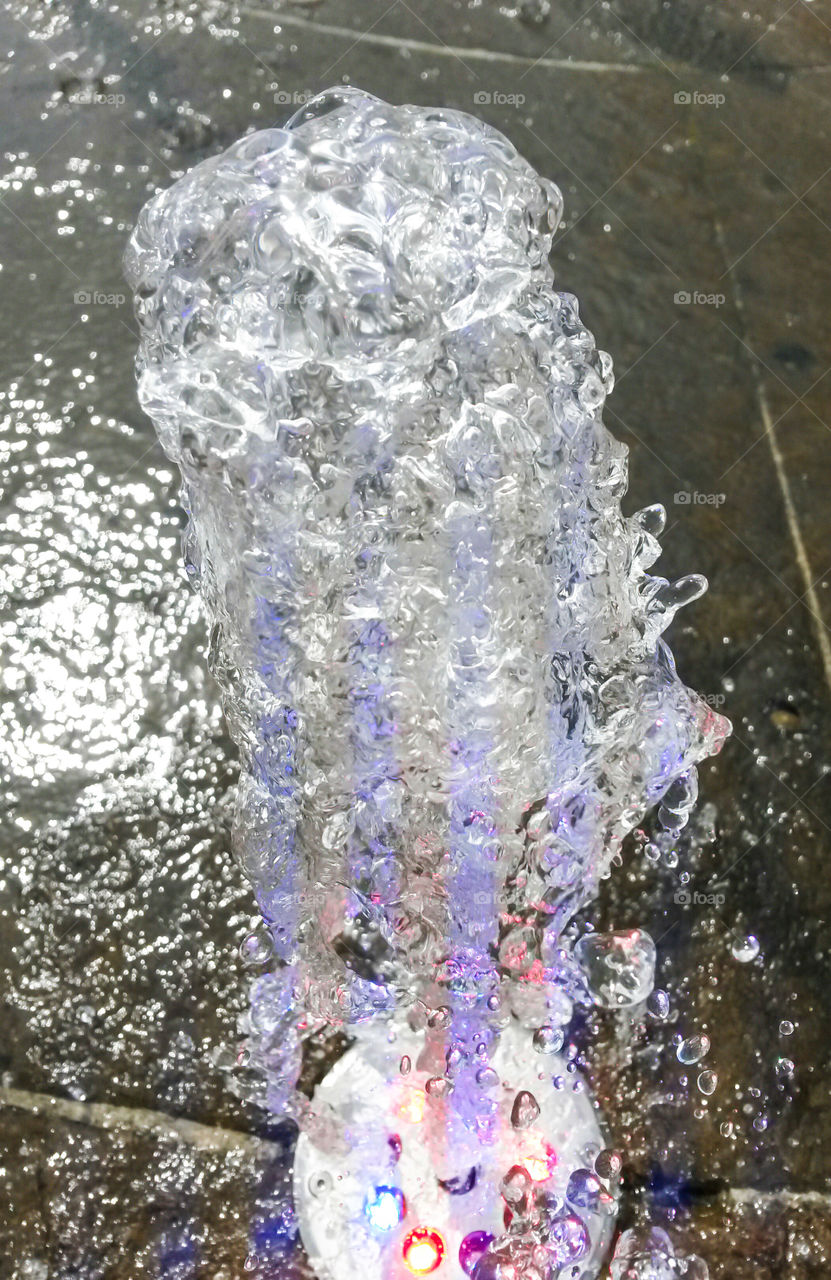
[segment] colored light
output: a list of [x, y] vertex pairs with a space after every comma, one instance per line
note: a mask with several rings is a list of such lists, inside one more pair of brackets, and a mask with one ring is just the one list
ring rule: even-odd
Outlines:
[[399, 1109], [399, 1114], [401, 1118], [413, 1124], [420, 1123], [423, 1119], [425, 1107], [425, 1095], [423, 1089], [409, 1088], [406, 1093]]
[[401, 1191], [396, 1187], [384, 1186], [378, 1186], [367, 1200], [365, 1204], [365, 1213], [371, 1225], [376, 1229], [382, 1231], [392, 1231], [403, 1219], [406, 1212], [405, 1200]]
[[419, 1276], [428, 1274], [436, 1270], [442, 1262], [444, 1251], [444, 1241], [437, 1231], [427, 1228], [416, 1228], [405, 1239], [403, 1247], [404, 1261], [412, 1273]]
[[478, 1261], [487, 1250], [494, 1239], [493, 1235], [485, 1231], [476, 1231], [468, 1234], [462, 1241], [459, 1250], [459, 1262], [466, 1275], [472, 1275]]
[[521, 1162], [534, 1182], [544, 1182], [550, 1177], [557, 1163], [556, 1153], [552, 1150], [540, 1135], [530, 1133], [524, 1136]]

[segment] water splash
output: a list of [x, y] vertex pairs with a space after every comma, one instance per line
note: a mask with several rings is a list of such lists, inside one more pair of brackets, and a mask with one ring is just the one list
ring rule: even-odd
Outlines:
[[[388, 105], [353, 89], [321, 94], [284, 128], [252, 134], [196, 168], [144, 207], [125, 260], [140, 320], [139, 394], [168, 454], [181, 468], [189, 526], [185, 555], [212, 625], [211, 660], [241, 757], [235, 840], [267, 927], [273, 967], [255, 982], [246, 1033], [272, 1109], [294, 1109], [304, 1041], [319, 1028], [357, 1026], [410, 1013], [435, 1098], [484, 1142], [499, 1126], [490, 1065], [502, 1030], [514, 1016], [544, 1044], [578, 999], [618, 1005], [643, 1001], [652, 983], [655, 949], [647, 934], [590, 936], [577, 945], [568, 923], [594, 895], [628, 831], [654, 806], [669, 839], [683, 826], [696, 798], [695, 763], [719, 749], [729, 725], [680, 682], [662, 635], [677, 610], [706, 588], [697, 574], [670, 583], [647, 572], [659, 554], [660, 506], [623, 517], [627, 452], [601, 424], [612, 364], [580, 321], [575, 298], [556, 290], [548, 256], [562, 209], [561, 195], [488, 126], [460, 112]], [[580, 1259], [579, 1219], [541, 1210], [533, 1194], [490, 1257], [543, 1243], [558, 1267]]]

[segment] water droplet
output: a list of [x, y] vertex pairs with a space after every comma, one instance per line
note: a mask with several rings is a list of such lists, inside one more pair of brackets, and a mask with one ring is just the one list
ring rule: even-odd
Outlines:
[[454, 1087], [452, 1082], [444, 1077], [437, 1076], [428, 1079], [425, 1085], [425, 1092], [432, 1098], [443, 1098], [448, 1096], [452, 1092]]
[[622, 1169], [622, 1158], [619, 1153], [608, 1147], [599, 1153], [594, 1164], [595, 1171], [599, 1177], [608, 1182], [617, 1181]]
[[477, 1263], [494, 1239], [493, 1235], [485, 1231], [475, 1231], [470, 1233], [462, 1240], [459, 1250], [459, 1262], [466, 1275], [471, 1276]]
[[412, 1064], [410, 1057], [406, 1055], [403, 1055], [400, 1061], [400, 1074], [407, 1075], [411, 1072]]
[[760, 953], [760, 942], [753, 934], [733, 934], [730, 950], [734, 959], [741, 963], [748, 963], [754, 960]]
[[571, 1174], [567, 1185], [566, 1196], [570, 1203], [593, 1212], [597, 1207], [602, 1187], [599, 1179], [596, 1174], [587, 1169], [578, 1169]]
[[665, 1020], [668, 1016], [670, 1009], [670, 1000], [667, 992], [661, 989], [655, 989], [648, 998], [647, 1003], [647, 1010], [656, 1020]]
[[575, 1215], [569, 1215], [553, 1222], [550, 1227], [549, 1244], [552, 1259], [557, 1267], [564, 1267], [582, 1258], [588, 1251], [590, 1240], [586, 1225]]
[[273, 952], [273, 944], [269, 935], [263, 931], [253, 931], [244, 938], [238, 949], [242, 960], [247, 967], [256, 968], [265, 964], [271, 959]]
[[516, 1129], [524, 1129], [534, 1125], [540, 1114], [540, 1108], [537, 1100], [531, 1092], [522, 1090], [516, 1094], [511, 1113], [511, 1124]]
[[537, 1052], [544, 1054], [552, 1054], [557, 1052], [562, 1048], [564, 1041], [564, 1034], [562, 1029], [546, 1025], [538, 1029], [533, 1036], [533, 1045]]
[[449, 1194], [455, 1196], [467, 1195], [475, 1186], [477, 1181], [478, 1171], [477, 1166], [472, 1166], [463, 1173], [444, 1179], [438, 1179], [438, 1185]]
[[700, 1092], [707, 1096], [712, 1095], [716, 1090], [718, 1083], [718, 1076], [716, 1072], [711, 1070], [705, 1070], [698, 1076], [697, 1085]]
[[691, 1065], [700, 1061], [710, 1050], [710, 1041], [708, 1036], [702, 1033], [690, 1037], [680, 1043], [675, 1051], [678, 1061], [685, 1065]]
[[526, 1169], [519, 1165], [515, 1165], [507, 1173], [501, 1184], [501, 1193], [507, 1204], [517, 1206], [530, 1189], [532, 1181], [530, 1175]]
[[576, 943], [575, 954], [584, 972], [589, 990], [596, 1003], [602, 1007], [615, 1008], [630, 1006], [645, 1000], [653, 987], [656, 955], [653, 939], [643, 930], [634, 929], [625, 931], [602, 934], [587, 934]]

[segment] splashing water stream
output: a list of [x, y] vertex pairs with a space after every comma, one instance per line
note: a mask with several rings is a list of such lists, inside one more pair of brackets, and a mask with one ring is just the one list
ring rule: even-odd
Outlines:
[[[300, 1119], [301, 1200], [315, 1184], [303, 1234], [321, 1274], [350, 1275], [357, 1259], [372, 1273], [539, 1277], [595, 1274], [614, 1221], [614, 1177], [594, 1171], [604, 1143], [582, 1083], [562, 1059], [563, 1030], [576, 1000], [617, 1009], [645, 1001], [653, 985], [656, 947], [642, 930], [600, 935], [569, 926], [593, 896], [626, 835], [653, 806], [669, 839], [684, 825], [696, 798], [695, 764], [718, 750], [730, 725], [681, 683], [662, 635], [677, 610], [706, 588], [696, 574], [672, 583], [646, 572], [658, 556], [662, 508], [622, 516], [627, 454], [600, 421], [612, 364], [581, 323], [574, 297], [556, 290], [548, 256], [562, 207], [560, 195], [493, 128], [457, 111], [391, 106], [356, 90], [331, 90], [306, 106], [283, 128], [254, 133], [194, 169], [144, 207], [125, 260], [141, 327], [138, 392], [183, 480], [188, 563], [212, 626], [211, 659], [242, 760], [235, 843], [268, 931], [250, 945], [272, 962], [253, 987], [246, 1038], [267, 1106]], [[331, 1026], [358, 1037], [309, 1105], [295, 1091], [304, 1043]], [[616, 1257], [619, 1277], [699, 1275], [667, 1250], [625, 1234]], [[326, 1183], [335, 1168], [346, 1181], [334, 1201]]]

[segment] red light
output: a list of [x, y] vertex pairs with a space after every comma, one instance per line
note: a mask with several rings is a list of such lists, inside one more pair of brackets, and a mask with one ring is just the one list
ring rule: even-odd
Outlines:
[[420, 1276], [426, 1275], [436, 1270], [441, 1264], [444, 1252], [444, 1242], [438, 1231], [423, 1227], [412, 1230], [405, 1239], [402, 1250], [405, 1263], [413, 1274]]
[[534, 1182], [543, 1182], [549, 1178], [557, 1164], [557, 1155], [539, 1134], [531, 1132], [524, 1135], [523, 1145], [522, 1164]]

